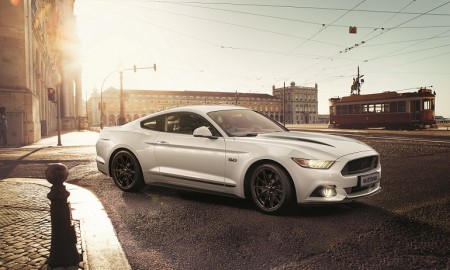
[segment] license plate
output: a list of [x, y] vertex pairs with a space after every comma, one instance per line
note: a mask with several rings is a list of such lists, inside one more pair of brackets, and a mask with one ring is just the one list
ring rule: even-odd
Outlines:
[[361, 176], [359, 176], [359, 183], [358, 183], [360, 187], [368, 186], [369, 185], [379, 182], [380, 174], [378, 173], [374, 173], [372, 174]]

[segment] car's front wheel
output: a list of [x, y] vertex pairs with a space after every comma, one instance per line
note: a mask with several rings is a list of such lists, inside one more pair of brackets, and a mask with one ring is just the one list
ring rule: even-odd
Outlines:
[[293, 193], [293, 189], [289, 175], [280, 167], [274, 164], [267, 163], [260, 165], [254, 169], [250, 177], [250, 189], [251, 197], [256, 206], [262, 211], [266, 213], [279, 213], [292, 205]]
[[136, 191], [140, 189], [144, 186], [144, 182], [141, 168], [138, 161], [134, 155], [127, 151], [123, 150], [116, 153], [113, 158], [111, 165], [111, 174], [115, 184], [119, 188], [124, 191]]

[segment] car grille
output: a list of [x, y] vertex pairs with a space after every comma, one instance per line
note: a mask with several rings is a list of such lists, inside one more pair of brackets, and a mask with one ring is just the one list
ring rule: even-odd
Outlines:
[[342, 175], [350, 175], [354, 174], [361, 173], [374, 169], [378, 166], [378, 156], [374, 155], [376, 156], [371, 156], [349, 161], [341, 171]]

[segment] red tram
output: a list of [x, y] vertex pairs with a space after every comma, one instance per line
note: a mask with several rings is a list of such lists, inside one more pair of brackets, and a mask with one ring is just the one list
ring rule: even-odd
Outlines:
[[330, 98], [330, 128], [371, 128], [380, 127], [388, 129], [406, 129], [410, 130], [414, 129], [435, 128], [437, 127], [435, 119], [435, 94], [430, 89], [422, 88], [415, 92], [401, 93], [390, 91], [381, 93], [361, 95], [359, 93], [360, 89], [359, 74], [358, 68], [358, 78], [353, 80], [352, 91], [357, 89], [357, 94], [352, 95], [340, 98]]

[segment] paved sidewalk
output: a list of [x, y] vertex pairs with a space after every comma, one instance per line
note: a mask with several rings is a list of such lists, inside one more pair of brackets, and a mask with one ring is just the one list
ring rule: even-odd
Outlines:
[[[51, 184], [45, 179], [10, 178], [0, 180], [0, 270], [18, 269], [25, 270], [49, 269], [46, 263], [50, 253], [51, 235], [50, 200], [46, 197], [50, 190]], [[110, 221], [103, 207], [94, 194], [87, 190], [71, 184], [65, 183], [66, 188], [70, 193], [69, 200], [72, 210], [72, 216], [77, 236], [77, 249], [82, 259], [79, 265], [68, 269], [81, 269], [96, 270], [117, 269], [126, 270], [131, 268], [127, 260]]]
[[[99, 136], [99, 132], [83, 130], [81, 131], [71, 131], [62, 133], [60, 137], [61, 145], [64, 146], [78, 146], [95, 145]], [[58, 142], [58, 135], [53, 135], [51, 136], [45, 137], [33, 144], [21, 147], [22, 148], [36, 148], [44, 146], [57, 146]]]

